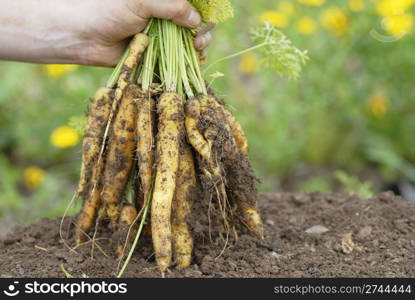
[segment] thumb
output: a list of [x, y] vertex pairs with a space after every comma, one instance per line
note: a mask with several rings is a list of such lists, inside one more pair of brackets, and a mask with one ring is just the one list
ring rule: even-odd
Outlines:
[[163, 19], [167, 19], [172, 21], [178, 25], [186, 27], [196, 27], [200, 24], [202, 20], [200, 15], [194, 7], [186, 0], [140, 0], [142, 1], [134, 0], [129, 0], [134, 12], [140, 17], [144, 19], [149, 19], [152, 17]]

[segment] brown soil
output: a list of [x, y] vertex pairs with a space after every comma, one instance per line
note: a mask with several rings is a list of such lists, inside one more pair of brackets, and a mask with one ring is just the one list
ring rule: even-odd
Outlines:
[[[266, 239], [261, 242], [243, 230], [237, 243], [216, 258], [222, 247], [210, 242], [205, 233], [207, 229], [200, 226], [194, 226], [196, 245], [194, 256], [194, 264], [186, 270], [179, 270], [173, 267], [167, 275], [169, 277], [363, 277], [415, 277], [415, 205], [405, 202], [389, 193], [365, 200], [355, 196], [327, 195], [316, 193], [308, 194], [273, 194], [263, 196], [260, 203], [266, 228]], [[58, 234], [59, 220], [43, 220], [28, 227], [17, 227], [4, 238], [0, 239], [0, 277], [62, 277], [61, 264], [73, 275], [78, 276], [84, 273], [91, 277], [106, 277], [113, 276], [117, 267], [116, 259], [112, 255], [113, 245], [106, 240], [97, 241], [103, 250], [112, 257], [106, 258], [96, 246], [92, 261], [90, 244], [77, 249], [78, 253], [71, 253], [61, 242]], [[124, 274], [128, 277], [158, 277], [159, 273], [156, 267], [149, 241], [144, 241]], [[329, 231], [322, 233], [308, 233], [324, 229]], [[101, 238], [106, 232], [101, 232]]]

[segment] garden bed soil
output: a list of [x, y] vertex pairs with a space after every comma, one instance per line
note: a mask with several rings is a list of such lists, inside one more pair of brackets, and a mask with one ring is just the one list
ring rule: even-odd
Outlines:
[[[266, 230], [266, 238], [262, 241], [255, 238], [243, 229], [236, 244], [232, 242], [222, 255], [218, 256], [223, 247], [223, 243], [210, 242], [207, 234], [208, 228], [202, 223], [194, 225], [195, 245], [193, 264], [186, 271], [172, 267], [165, 276], [170, 277], [415, 277], [415, 204], [408, 203], [390, 193], [385, 193], [369, 199], [362, 199], [356, 196], [343, 195], [275, 193], [261, 196], [260, 206]], [[84, 245], [72, 253], [64, 244], [59, 235], [60, 219], [45, 219], [26, 227], [16, 227], [4, 237], [0, 238], [0, 277], [65, 277], [61, 264], [71, 275], [78, 276], [85, 274], [90, 277], [110, 277], [115, 275], [117, 268], [117, 260], [113, 253], [114, 244], [105, 239], [98, 240], [91, 258], [91, 243]], [[140, 245], [124, 274], [125, 277], [160, 277], [152, 253], [151, 243], [147, 237]], [[104, 238], [110, 234], [104, 231], [98, 235]], [[74, 243], [70, 236], [67, 243]], [[64, 223], [72, 221], [68, 217]]]

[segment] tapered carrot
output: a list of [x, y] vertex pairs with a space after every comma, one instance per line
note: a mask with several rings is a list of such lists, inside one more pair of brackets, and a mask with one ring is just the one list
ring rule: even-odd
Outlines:
[[101, 195], [102, 200], [106, 206], [106, 212], [112, 223], [115, 224], [119, 213], [119, 204], [123, 199], [131, 170], [133, 166], [134, 154], [136, 147], [136, 118], [137, 114], [135, 100], [134, 100], [139, 91], [138, 85], [131, 84], [126, 88], [121, 100], [118, 112], [114, 120], [110, 137], [109, 138], [106, 160], [106, 164], [103, 176], [103, 189]]
[[104, 87], [99, 89], [91, 101], [91, 104], [89, 108], [89, 115], [85, 130], [83, 142], [82, 161], [81, 174], [78, 189], [78, 194], [84, 198], [85, 198], [86, 194], [90, 188], [90, 179], [92, 175], [92, 170], [98, 158], [102, 144], [104, 132], [109, 118], [112, 104], [112, 96], [111, 98], [112, 89]]
[[[138, 135], [137, 144], [138, 167], [140, 186], [140, 193], [144, 194], [139, 196], [142, 200], [147, 199], [150, 193], [153, 182], [153, 170], [155, 159], [155, 150], [156, 104], [154, 100], [149, 93], [148, 96], [144, 95], [136, 99], [137, 111], [138, 111], [137, 120], [137, 127], [139, 131]], [[142, 205], [145, 203], [139, 203]]]
[[151, 224], [154, 249], [157, 263], [163, 275], [171, 263], [172, 255], [171, 208], [176, 186], [176, 178], [179, 165], [179, 146], [181, 122], [183, 122], [183, 105], [181, 96], [175, 93], [164, 92], [160, 97], [157, 106], [159, 114], [158, 134], [157, 143], [157, 168], [152, 199], [151, 216]]
[[175, 256], [175, 260], [178, 266], [182, 268], [186, 268], [190, 265], [193, 246], [193, 240], [187, 220], [190, 214], [192, 205], [192, 201], [196, 194], [196, 174], [195, 165], [192, 152], [190, 147], [184, 139], [180, 146], [179, 166], [176, 183], [176, 189], [173, 201], [172, 229], [173, 237], [173, 244]]
[[84, 136], [83, 145], [82, 162], [80, 179], [77, 192], [77, 195], [83, 197], [83, 206], [81, 211], [78, 215], [76, 223], [75, 238], [77, 245], [86, 240], [86, 231], [93, 226], [100, 207], [99, 195], [95, 191], [99, 191], [98, 180], [103, 164], [102, 160], [99, 161], [100, 152], [104, 142], [104, 135], [110, 115], [112, 104], [112, 94], [113, 90], [108, 88], [100, 88], [93, 98], [89, 110], [89, 116], [86, 127]]
[[208, 143], [198, 129], [198, 125], [200, 117], [200, 101], [196, 98], [192, 98], [194, 99], [190, 99], [186, 102], [185, 121], [185, 126], [187, 134], [188, 139], [192, 146], [198, 153], [201, 157], [207, 161], [209, 161], [211, 157], [211, 153], [210, 148]]

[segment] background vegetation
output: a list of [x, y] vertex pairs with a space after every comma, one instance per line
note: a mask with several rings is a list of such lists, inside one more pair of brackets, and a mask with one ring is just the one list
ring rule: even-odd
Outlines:
[[[252, 159], [265, 191], [293, 190], [298, 191], [311, 190], [356, 192], [366, 196], [394, 185], [411, 200], [411, 184], [415, 182], [415, 118], [414, 85], [415, 71], [413, 21], [413, 0], [283, 0], [279, 1], [259, 0], [239, 0], [235, 3], [235, 18], [216, 28], [214, 44], [209, 48], [209, 62], [251, 46], [249, 30], [260, 22], [267, 21], [278, 27], [301, 49], [307, 49], [310, 58], [298, 80], [286, 80], [260, 67], [260, 54], [251, 52], [233, 60], [219, 64], [207, 72], [221, 71], [225, 76], [213, 79], [212, 86], [234, 107], [234, 112], [244, 125], [250, 140]], [[104, 82], [112, 71], [108, 69], [76, 66], [36, 65], [0, 61], [0, 220], [8, 224], [12, 221], [26, 222], [42, 216], [51, 217], [61, 215], [73, 193], [79, 174], [81, 134], [78, 129], [87, 106], [89, 97]]]

